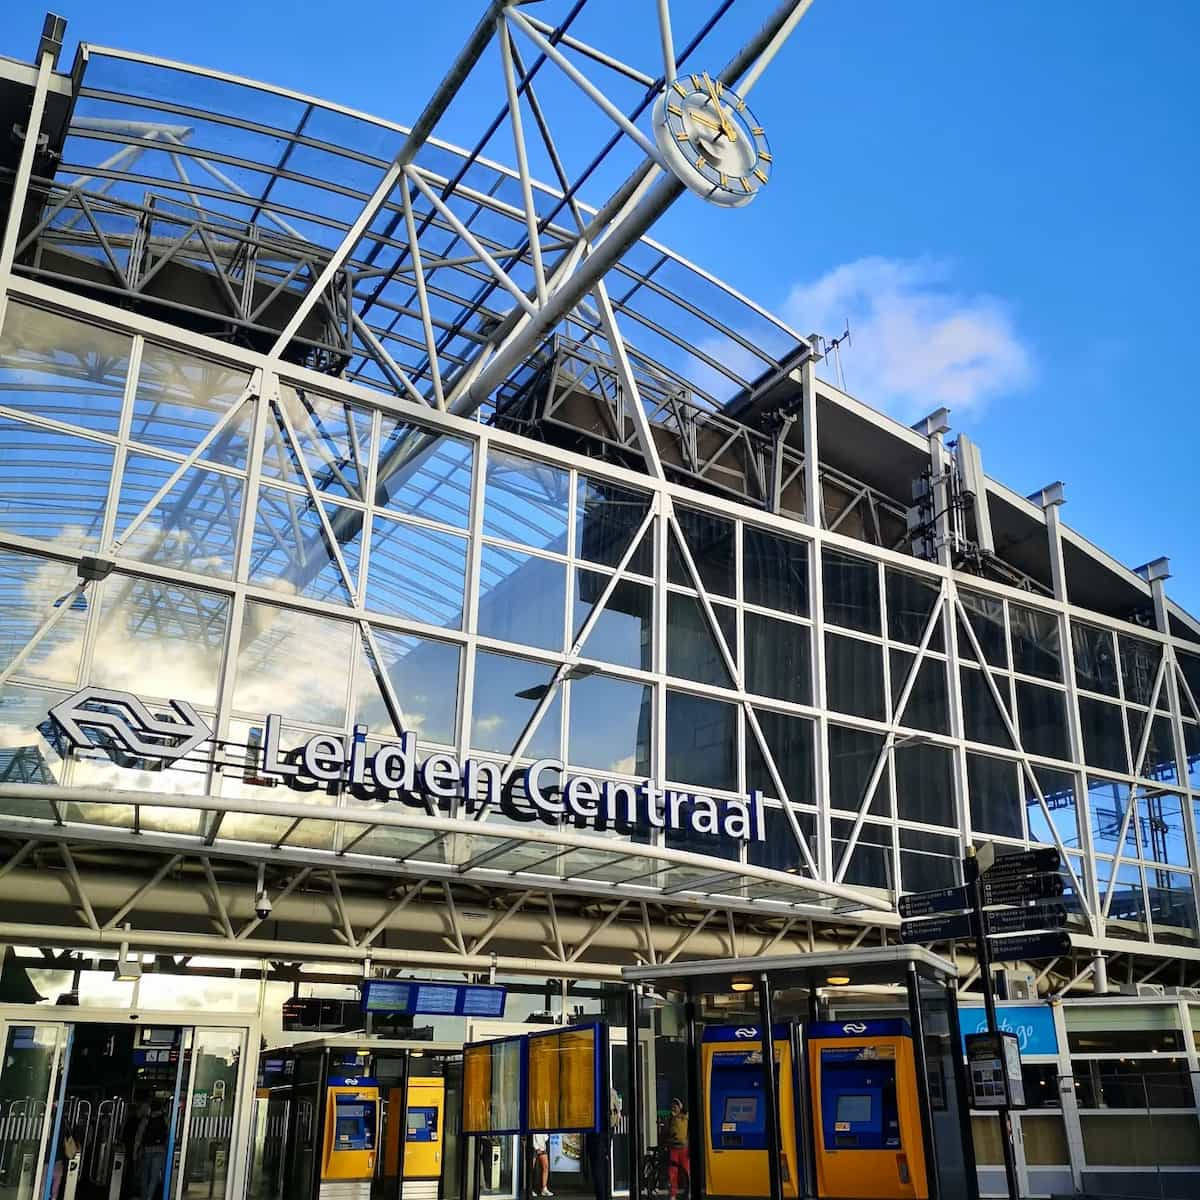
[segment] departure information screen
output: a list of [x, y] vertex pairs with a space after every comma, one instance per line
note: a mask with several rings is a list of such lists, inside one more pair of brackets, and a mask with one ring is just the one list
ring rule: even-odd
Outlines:
[[454, 1015], [498, 1018], [503, 1016], [507, 993], [505, 987], [407, 980], [372, 980], [362, 984], [362, 1004], [365, 1012], [416, 1015]]

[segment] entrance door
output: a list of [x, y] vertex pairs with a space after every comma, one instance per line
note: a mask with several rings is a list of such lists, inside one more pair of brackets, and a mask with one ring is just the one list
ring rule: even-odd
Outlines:
[[4, 1056], [0, 1066], [0, 1200], [33, 1200], [42, 1194], [52, 1137], [62, 1054], [69, 1030], [62, 1024], [13, 1024], [3, 1028]]

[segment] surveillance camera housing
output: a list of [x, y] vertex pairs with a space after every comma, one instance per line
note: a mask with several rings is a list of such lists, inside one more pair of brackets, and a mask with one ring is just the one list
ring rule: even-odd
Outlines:
[[265, 919], [272, 913], [272, 903], [270, 897], [264, 892], [259, 892], [255, 900], [255, 911], [256, 915], [260, 920]]

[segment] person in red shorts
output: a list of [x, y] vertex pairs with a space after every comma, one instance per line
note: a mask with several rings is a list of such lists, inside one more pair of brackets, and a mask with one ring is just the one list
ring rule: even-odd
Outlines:
[[674, 1200], [682, 1185], [685, 1192], [690, 1191], [689, 1120], [683, 1101], [677, 1097], [671, 1101], [670, 1114], [666, 1123], [666, 1140], [668, 1151], [668, 1177], [670, 1198]]

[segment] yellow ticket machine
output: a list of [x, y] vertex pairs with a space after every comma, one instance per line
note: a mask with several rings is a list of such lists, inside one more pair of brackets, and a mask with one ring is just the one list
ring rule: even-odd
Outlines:
[[[443, 1168], [444, 1142], [445, 1081], [442, 1077], [412, 1077], [408, 1081], [404, 1106], [403, 1153], [401, 1158], [401, 1126], [399, 1121], [389, 1119], [384, 1150], [384, 1176], [391, 1179], [402, 1175], [399, 1194], [403, 1200], [436, 1200]], [[388, 1089], [387, 1098], [389, 1112], [400, 1113], [403, 1100], [400, 1087]]]
[[[762, 1051], [758, 1028], [748, 1026], [705, 1027], [701, 1049], [705, 1174], [708, 1194], [713, 1197], [763, 1197], [770, 1196], [767, 1113]], [[797, 1197], [800, 1174], [796, 1132], [795, 1071], [788, 1025], [776, 1024], [773, 1033], [781, 1139], [781, 1173], [785, 1197]]]
[[813, 1139], [818, 1195], [829, 1200], [927, 1200], [929, 1195], [919, 1095], [911, 1033], [905, 1020], [894, 1019], [819, 1023], [808, 1026], [807, 1041], [812, 1101]]
[[335, 1196], [342, 1200], [358, 1197], [368, 1200], [375, 1171], [380, 1109], [378, 1085], [365, 1079], [352, 1083], [341, 1077], [332, 1077], [326, 1091], [319, 1200]]

